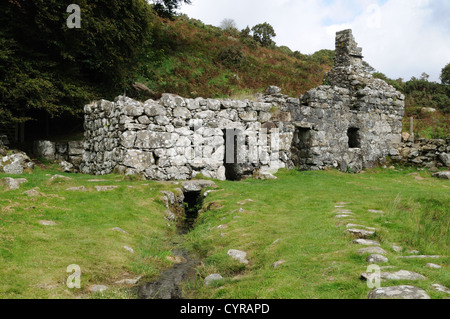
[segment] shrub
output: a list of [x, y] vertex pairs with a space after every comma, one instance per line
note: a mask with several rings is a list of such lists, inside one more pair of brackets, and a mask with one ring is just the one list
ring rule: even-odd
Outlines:
[[230, 45], [232, 46], [222, 48], [219, 53], [219, 59], [224, 65], [229, 66], [237, 66], [241, 65], [244, 59], [244, 54], [242, 50], [242, 47], [237, 45]]

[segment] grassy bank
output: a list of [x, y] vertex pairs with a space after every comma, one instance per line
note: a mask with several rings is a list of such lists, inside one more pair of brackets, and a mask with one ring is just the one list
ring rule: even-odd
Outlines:
[[[343, 233], [348, 222], [377, 228], [375, 238], [388, 253], [389, 266], [394, 266], [393, 271], [404, 269], [424, 274], [428, 279], [421, 282], [401, 282], [415, 285], [424, 289], [434, 298], [444, 298], [446, 294], [435, 292], [430, 286], [436, 282], [449, 287], [448, 257], [435, 260], [409, 260], [397, 258], [401, 255], [392, 249], [393, 244], [403, 246], [405, 255], [410, 250], [418, 250], [420, 254], [447, 256], [450, 242], [449, 232], [450, 224], [450, 182], [433, 179], [429, 173], [407, 169], [402, 170], [376, 170], [359, 175], [345, 174], [336, 171], [320, 172], [307, 172], [285, 171], [277, 174], [278, 180], [269, 181], [253, 180], [219, 183], [220, 191], [209, 194], [205, 203], [209, 210], [201, 215], [196, 228], [188, 235], [187, 246], [201, 254], [205, 258], [196, 278], [187, 283], [184, 288], [188, 297], [199, 298], [365, 298], [370, 290], [359, 278], [369, 264], [364, 260], [368, 255], [360, 256], [355, 252], [362, 247], [352, 243], [352, 237]], [[247, 251], [248, 265], [239, 264], [227, 255], [229, 248]], [[354, 216], [344, 220], [335, 218], [338, 202], [348, 202], [345, 208], [354, 211]], [[212, 273], [220, 273], [224, 280], [208, 287], [203, 286], [203, 278]], [[443, 269], [430, 269], [424, 267], [429, 261], [443, 265]], [[278, 260], [284, 260], [284, 264], [275, 269], [271, 265]], [[383, 210], [384, 214], [369, 213], [368, 209]], [[382, 287], [398, 283], [383, 282]]]
[[[174, 186], [168, 184], [146, 181], [132, 181], [125, 177], [112, 175], [99, 178], [105, 181], [92, 182], [88, 181], [99, 177], [67, 174], [72, 180], [57, 179], [50, 181], [52, 175], [59, 172], [36, 169], [33, 174], [24, 176], [28, 181], [19, 190], [11, 191], [0, 190], [0, 298], [78, 298], [101, 297], [89, 293], [88, 288], [92, 285], [102, 284], [109, 287], [102, 297], [129, 298], [135, 297], [127, 291], [128, 286], [114, 283], [124, 279], [133, 279], [140, 276], [149, 280], [158, 276], [161, 270], [172, 265], [165, 257], [170, 256], [176, 231], [174, 225], [168, 226], [168, 222], [164, 219], [165, 208], [158, 192]], [[70, 264], [78, 264], [81, 269], [81, 289], [69, 289], [64, 283], [71, 274], [65, 271]], [[114, 185], [119, 187], [111, 191], [98, 192], [94, 186]], [[39, 186], [39, 195], [30, 197], [23, 192]], [[66, 191], [68, 187], [86, 186], [86, 191]], [[51, 221], [57, 224], [52, 226], [41, 225], [40, 221]], [[123, 246], [133, 248], [134, 254], [127, 250]], [[127, 232], [112, 230], [117, 227]], [[0, 178], [7, 176], [2, 174]]]

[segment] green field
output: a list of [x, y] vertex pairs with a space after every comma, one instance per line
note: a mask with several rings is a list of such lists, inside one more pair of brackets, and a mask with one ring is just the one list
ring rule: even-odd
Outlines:
[[[73, 179], [49, 182], [50, 177], [58, 172], [36, 169], [33, 174], [24, 176], [29, 181], [16, 191], [0, 191], [0, 298], [137, 298], [128, 285], [114, 283], [120, 279], [142, 277], [141, 282], [147, 282], [157, 278], [161, 271], [173, 265], [167, 258], [176, 246], [183, 246], [201, 261], [194, 276], [182, 285], [185, 298], [309, 298], [353, 299], [366, 298], [370, 290], [359, 277], [367, 269], [366, 255], [360, 256], [355, 251], [364, 247], [352, 243], [353, 237], [345, 232], [347, 222], [377, 228], [374, 237], [388, 253], [389, 262], [385, 265], [396, 267], [386, 271], [409, 270], [427, 276], [423, 281], [382, 282], [382, 286], [409, 284], [422, 288], [433, 298], [440, 299], [448, 296], [444, 293], [435, 291], [430, 285], [438, 283], [450, 287], [448, 254], [450, 241], [450, 182], [432, 178], [430, 172], [404, 168], [371, 170], [357, 175], [331, 171], [310, 172], [280, 171], [276, 180], [215, 181], [218, 187], [205, 198], [202, 211], [194, 229], [180, 238], [175, 226], [164, 219], [166, 209], [158, 191], [178, 188], [177, 184], [146, 181], [115, 175], [102, 176], [103, 182], [88, 182], [99, 177], [65, 174]], [[73, 263], [81, 267], [81, 289], [68, 289], [64, 283], [69, 275], [65, 269]], [[249, 263], [245, 266], [227, 256], [228, 249], [246, 250]], [[441, 255], [440, 259], [400, 259], [411, 250], [417, 250], [422, 255]], [[335, 217], [340, 202], [355, 214], [351, 218], [339, 219]], [[218, 272], [224, 279], [209, 286], [203, 284], [204, 277]], [[91, 294], [88, 289], [93, 284], [106, 285], [111, 288], [102, 294]], [[96, 192], [96, 185], [117, 185], [117, 189], [107, 192]], [[22, 193], [37, 186], [42, 196], [30, 197]], [[69, 192], [67, 188], [83, 185], [87, 188], [87, 192]], [[441, 269], [425, 268], [430, 262], [442, 265]], [[55, 226], [40, 225], [41, 220], [55, 221]], [[394, 252], [392, 244], [404, 247], [402, 253]], [[271, 265], [278, 260], [285, 260], [276, 270]], [[128, 234], [112, 230], [115, 226], [124, 229]], [[382, 214], [370, 213], [368, 209], [383, 210]], [[134, 254], [124, 249], [125, 245], [134, 249]]]

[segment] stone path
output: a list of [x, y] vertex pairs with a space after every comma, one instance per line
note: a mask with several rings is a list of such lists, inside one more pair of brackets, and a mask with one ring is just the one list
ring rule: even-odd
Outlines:
[[[378, 241], [369, 238], [376, 236], [376, 230], [375, 228], [354, 223], [348, 223], [343, 233], [352, 235], [354, 244], [368, 246], [357, 251], [358, 255], [369, 255], [365, 260], [372, 265], [389, 263], [389, 259], [385, 255], [388, 253], [383, 249]], [[422, 289], [408, 285], [399, 285], [401, 286], [384, 287], [372, 290], [367, 297], [369, 299], [431, 299], [429, 295]], [[379, 279], [384, 281], [395, 280], [402, 280], [415, 281], [426, 280], [427, 278], [421, 274], [407, 270], [399, 270], [394, 272], [379, 272]], [[347, 202], [339, 202], [334, 205], [336, 215], [335, 218], [347, 220], [350, 218], [358, 218], [351, 210], [346, 209]], [[411, 259], [439, 258], [442, 256], [430, 255], [419, 255], [419, 251], [409, 251], [410, 256], [398, 256], [398, 258]], [[444, 293], [450, 293], [448, 288], [439, 284], [433, 284], [431, 287], [435, 290]], [[362, 273], [359, 278], [370, 282], [374, 279], [374, 273]], [[402, 253], [403, 248], [394, 244], [391, 249], [397, 253]], [[434, 269], [441, 269], [440, 265], [429, 263], [424, 267]], [[384, 214], [385, 211], [369, 209], [368, 212], [374, 214]], [[378, 269], [383, 269], [396, 268], [391, 266], [385, 266]]]

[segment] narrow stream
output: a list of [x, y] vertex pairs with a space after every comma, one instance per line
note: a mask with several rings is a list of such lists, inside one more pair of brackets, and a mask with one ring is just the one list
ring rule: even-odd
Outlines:
[[[199, 261], [191, 256], [188, 251], [182, 248], [177, 248], [172, 251], [174, 257], [180, 260], [180, 263], [176, 263], [173, 267], [163, 271], [161, 275], [157, 281], [142, 284], [138, 289], [138, 299], [183, 299], [182, 291], [180, 286], [182, 282], [195, 275], [195, 267], [198, 265]], [[200, 191], [190, 192], [185, 192], [183, 205], [184, 211], [184, 217], [177, 225], [180, 241], [184, 240], [183, 236], [193, 229], [195, 221], [198, 216], [198, 211], [201, 207], [203, 202], [203, 198]], [[174, 243], [180, 246], [180, 243]]]

